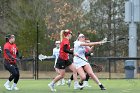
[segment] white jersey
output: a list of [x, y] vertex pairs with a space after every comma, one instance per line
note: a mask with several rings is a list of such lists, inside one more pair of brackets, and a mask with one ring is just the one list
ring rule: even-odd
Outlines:
[[[74, 42], [74, 54], [77, 54], [80, 57], [74, 56], [74, 59], [73, 60], [76, 67], [78, 69], [80, 67], [84, 66], [84, 65], [89, 64], [86, 62], [87, 60], [85, 56], [85, 50], [86, 50], [86, 47], [85, 46], [80, 46], [84, 42], [76, 41]], [[81, 58], [78, 58], [81, 57]], [[82, 58], [82, 59], [81, 59]], [[83, 59], [84, 59], [84, 60]], [[85, 60], [86, 60], [86, 61]]]
[[53, 56], [55, 57], [55, 61], [54, 68], [56, 65], [56, 63], [59, 56], [59, 52], [60, 48], [54, 48], [53, 51]]

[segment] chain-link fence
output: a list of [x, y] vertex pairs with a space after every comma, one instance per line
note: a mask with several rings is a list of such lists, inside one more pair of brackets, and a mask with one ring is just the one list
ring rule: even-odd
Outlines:
[[[99, 57], [91, 57], [89, 60], [89, 62], [91, 65], [96, 75], [100, 78], [112, 79], [116, 79], [125, 78], [125, 60], [129, 58], [115, 58]], [[48, 79], [53, 78], [58, 74], [55, 72], [54, 65], [54, 59], [49, 59], [41, 61], [40, 62], [39, 60], [37, 65], [37, 61], [32, 58], [29, 58], [25, 59], [20, 60], [22, 61], [17, 62], [20, 70], [20, 78], [27, 79], [38, 79], [46, 78]], [[0, 70], [0, 78], [5, 78], [9, 77], [9, 72], [6, 70], [5, 69], [3, 63], [3, 59], [1, 59]], [[139, 58], [134, 58], [139, 60], [137, 60], [136, 74], [135, 78], [140, 78], [140, 63]], [[102, 66], [103, 68], [101, 72], [97, 72], [99, 71], [92, 65], [95, 64]], [[72, 73], [67, 67], [65, 78], [69, 78]], [[130, 57], [129, 59], [131, 59]]]

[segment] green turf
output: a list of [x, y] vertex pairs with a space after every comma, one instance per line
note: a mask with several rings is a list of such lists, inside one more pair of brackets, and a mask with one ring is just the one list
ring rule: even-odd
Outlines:
[[[57, 92], [54, 93], [140, 93], [140, 80], [118, 80], [120, 79], [114, 80], [109, 80], [103, 79], [105, 80], [101, 80], [101, 81], [107, 89], [108, 90], [103, 91], [99, 89], [98, 84], [97, 86], [94, 82], [90, 80], [89, 83], [92, 87], [90, 88], [85, 88], [82, 90], [74, 90], [72, 86], [69, 89], [67, 85], [61, 86], [56, 86]], [[7, 91], [3, 86], [3, 85], [6, 80], [2, 80], [4, 79], [0, 80], [0, 93], [52, 93], [47, 85], [48, 85], [48, 83], [52, 80], [20, 80], [18, 86], [21, 89], [18, 91]]]

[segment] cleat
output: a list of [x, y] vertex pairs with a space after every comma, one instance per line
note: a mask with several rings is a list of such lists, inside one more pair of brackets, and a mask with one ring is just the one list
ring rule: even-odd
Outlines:
[[84, 87], [85, 86], [75, 85], [74, 84], [74, 89], [78, 89], [82, 90]]
[[14, 88], [11, 88], [11, 90], [16, 90], [16, 91], [20, 89], [16, 87], [12, 87]]
[[67, 83], [68, 87], [72, 86], [71, 85], [71, 80], [68, 80]]
[[48, 84], [48, 85], [53, 93], [54, 92], [57, 90], [53, 87], [55, 86], [51, 84]]
[[61, 81], [61, 85], [65, 85], [65, 80], [63, 78]]
[[6, 84], [4, 84], [4, 87], [8, 90], [10, 91], [11, 90], [10, 85]]
[[88, 84], [88, 81], [84, 81], [83, 84], [84, 87], [90, 87], [88, 88], [93, 87]]
[[100, 90], [106, 90], [106, 89], [102, 84], [98, 86], [102, 89]]
[[59, 86], [61, 85], [61, 81], [58, 81], [56, 85]]

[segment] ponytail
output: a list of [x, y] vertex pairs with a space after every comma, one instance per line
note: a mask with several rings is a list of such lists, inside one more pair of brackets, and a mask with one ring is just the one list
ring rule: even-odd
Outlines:
[[67, 29], [65, 30], [61, 30], [60, 35], [60, 39], [61, 43], [64, 37], [65, 38], [68, 34], [72, 34], [71, 30]]
[[60, 41], [61, 43], [64, 37], [64, 34], [65, 30], [61, 30], [60, 35]]

